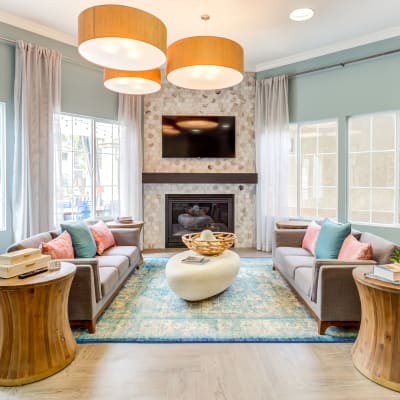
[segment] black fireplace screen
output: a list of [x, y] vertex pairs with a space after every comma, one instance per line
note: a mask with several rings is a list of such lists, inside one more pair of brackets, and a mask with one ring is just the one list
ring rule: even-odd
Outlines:
[[181, 236], [188, 233], [199, 232], [206, 229], [217, 232], [234, 232], [234, 195], [230, 194], [224, 195], [208, 195], [198, 194], [196, 195], [166, 195], [166, 229], [165, 231], [166, 235], [165, 242], [166, 247], [185, 247], [181, 239]]

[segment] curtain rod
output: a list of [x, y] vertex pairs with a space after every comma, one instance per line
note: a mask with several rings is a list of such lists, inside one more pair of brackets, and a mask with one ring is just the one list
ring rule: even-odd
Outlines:
[[339, 63], [321, 67], [316, 68], [293, 74], [289, 75], [288, 74], [288, 78], [298, 77], [299, 76], [307, 74], [321, 71], [334, 68], [340, 67], [344, 67], [351, 64], [369, 60], [372, 59], [381, 57], [394, 54], [400, 52], [400, 49], [394, 49], [396, 50], [391, 50], [377, 54], [363, 57]]
[[[351, 64], [385, 56], [395, 54], [400, 52], [400, 49], [394, 49], [396, 50], [391, 50], [381, 53], [373, 55], [362, 57], [356, 59], [343, 62], [321, 67], [316, 68], [293, 74], [288, 75], [288, 78], [296, 77], [307, 74], [326, 70], [340, 67], [344, 67]], [[97, 70], [102, 69], [93, 65], [86, 64], [77, 60], [63, 55], [63, 60], [80, 65], [85, 67], [90, 68]], [[0, 35], [0, 40], [13, 44], [15, 44], [16, 40], [1, 36]]]
[[[62, 60], [66, 61], [67, 62], [82, 66], [86, 68], [88, 68], [99, 71], [101, 68], [94, 65], [88, 63], [80, 62], [79, 60], [66, 56], [62, 55]], [[0, 41], [6, 42], [11, 44], [14, 45], [16, 44], [17, 40], [8, 38], [3, 36], [0, 36]]]

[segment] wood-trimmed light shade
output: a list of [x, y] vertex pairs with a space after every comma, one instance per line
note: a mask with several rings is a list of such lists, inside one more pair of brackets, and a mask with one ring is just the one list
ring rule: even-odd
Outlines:
[[166, 44], [166, 28], [161, 20], [149, 13], [135, 8], [121, 5], [99, 5], [87, 9], [80, 13], [78, 20], [78, 29], [79, 53], [87, 60], [103, 67], [124, 70], [146, 70], [160, 67], [165, 62]]
[[139, 95], [154, 93], [160, 90], [161, 86], [161, 76], [160, 69], [147, 70], [143, 71], [127, 71], [104, 68], [104, 85], [106, 88], [115, 92], [128, 94]]
[[167, 66], [166, 68], [168, 81], [177, 86], [189, 89], [209, 90], [216, 89], [220, 89], [236, 85], [242, 81], [244, 69], [243, 60], [244, 56], [243, 49], [238, 43], [226, 38], [211, 36], [195, 36], [182, 39], [175, 42], [170, 45], [167, 50]]

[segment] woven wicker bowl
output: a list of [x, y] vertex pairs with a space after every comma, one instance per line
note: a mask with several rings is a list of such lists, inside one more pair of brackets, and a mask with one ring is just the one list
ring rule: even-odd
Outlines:
[[200, 240], [200, 233], [196, 233], [186, 234], [182, 236], [182, 240], [187, 247], [191, 250], [200, 254], [205, 255], [216, 255], [220, 254], [225, 250], [233, 246], [237, 236], [233, 233], [225, 232], [213, 232], [214, 237], [215, 236], [216, 240]]

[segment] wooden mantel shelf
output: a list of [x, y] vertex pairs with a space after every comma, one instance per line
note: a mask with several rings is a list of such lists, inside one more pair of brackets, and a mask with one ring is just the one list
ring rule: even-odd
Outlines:
[[254, 184], [258, 182], [257, 173], [142, 173], [142, 183], [185, 183], [189, 184], [204, 183], [229, 183]]

